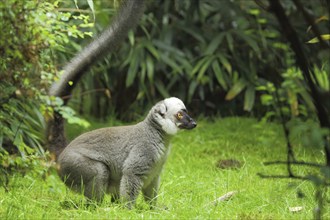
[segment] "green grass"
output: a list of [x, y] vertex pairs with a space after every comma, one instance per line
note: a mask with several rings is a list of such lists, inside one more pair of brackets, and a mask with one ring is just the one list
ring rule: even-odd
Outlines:
[[[132, 210], [128, 210], [117, 204], [110, 204], [108, 196], [102, 204], [94, 204], [86, 205], [82, 196], [68, 190], [54, 172], [45, 178], [31, 173], [25, 176], [15, 175], [11, 178], [8, 193], [0, 186], [0, 219], [64, 219], [68, 218], [79, 219], [139, 219], [143, 218], [164, 219], [301, 219], [313, 219], [313, 210], [315, 206], [313, 185], [306, 181], [270, 179], [260, 179], [256, 173], [275, 174], [286, 174], [285, 166], [264, 166], [262, 162], [286, 159], [284, 138], [280, 126], [271, 123], [264, 125], [259, 124], [256, 120], [243, 118], [226, 118], [213, 121], [201, 120], [196, 129], [179, 133], [172, 141], [172, 151], [163, 171], [158, 201], [159, 209], [150, 210], [140, 196], [136, 208]], [[295, 149], [300, 159], [311, 160], [315, 162], [322, 162], [323, 156], [320, 151], [309, 149], [303, 149], [298, 145], [294, 145]], [[241, 168], [235, 169], [221, 169], [216, 166], [219, 160], [234, 159], [241, 162]], [[230, 200], [214, 204], [214, 200], [231, 191], [238, 191]], [[314, 171], [309, 168], [301, 167], [294, 170], [301, 174]], [[302, 211], [295, 213], [289, 212], [289, 208], [297, 206], [303, 207]], [[330, 210], [325, 210], [325, 219], [330, 218]], [[80, 133], [76, 128], [74, 133]], [[329, 202], [324, 205], [329, 207]]]

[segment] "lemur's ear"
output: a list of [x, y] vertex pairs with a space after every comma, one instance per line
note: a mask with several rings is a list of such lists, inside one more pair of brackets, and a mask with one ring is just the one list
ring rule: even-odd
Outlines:
[[161, 102], [160, 103], [156, 105], [156, 107], [155, 111], [163, 117], [167, 111], [167, 108], [163, 101]]

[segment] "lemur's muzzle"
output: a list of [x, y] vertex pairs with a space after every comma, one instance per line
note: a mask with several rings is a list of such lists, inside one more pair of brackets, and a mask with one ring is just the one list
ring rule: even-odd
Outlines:
[[196, 121], [189, 116], [186, 112], [181, 112], [182, 116], [180, 120], [179, 120], [180, 122], [178, 126], [179, 128], [184, 129], [192, 129], [196, 127], [197, 125]]

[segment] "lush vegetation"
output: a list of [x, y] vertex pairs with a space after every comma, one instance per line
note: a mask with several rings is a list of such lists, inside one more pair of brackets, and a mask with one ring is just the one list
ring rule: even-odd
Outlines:
[[[68, 43], [70, 36], [75, 37], [82, 37], [89, 33], [80, 31], [80, 29], [89, 25], [86, 16], [72, 16], [72, 14], [67, 12], [61, 12], [58, 8], [58, 1], [47, 2], [23, 1], [10, 0], [0, 3], [0, 7], [1, 11], [0, 16], [1, 21], [0, 26], [2, 33], [0, 37], [0, 50], [1, 54], [0, 65], [1, 70], [0, 93], [0, 171], [6, 174], [10, 174], [12, 170], [19, 170], [24, 171], [34, 164], [35, 154], [41, 156], [45, 156], [44, 137], [45, 124], [44, 120], [52, 116], [53, 109], [50, 105], [51, 101], [59, 105], [64, 116], [72, 121], [84, 122], [74, 117], [73, 111], [67, 107], [60, 107], [61, 100], [48, 97], [47, 92], [49, 87], [56, 77], [57, 67], [57, 59], [56, 54], [60, 54], [64, 49], [64, 45]], [[7, 180], [1, 176], [0, 180], [6, 182]], [[67, 22], [70, 18], [73, 22]]]
[[[198, 129], [181, 133], [173, 139], [171, 154], [163, 172], [159, 198], [159, 208], [150, 211], [140, 196], [138, 200], [137, 208], [129, 211], [119, 204], [110, 204], [108, 196], [102, 204], [86, 204], [83, 197], [68, 190], [54, 171], [45, 172], [46, 168], [28, 172], [24, 177], [18, 174], [13, 175], [6, 193], [4, 188], [0, 188], [0, 219], [47, 219], [62, 218], [85, 219], [124, 218], [189, 219], [193, 218], [204, 219], [214, 218], [231, 219], [312, 219], [315, 206], [313, 185], [308, 181], [286, 180], [266, 180], [258, 177], [256, 173], [281, 173], [286, 171], [285, 166], [267, 167], [262, 163], [271, 160], [281, 160], [286, 158], [285, 151], [286, 145], [280, 125], [269, 123], [260, 123], [253, 119], [235, 118], [225, 118], [227, 119], [199, 120]], [[297, 157], [323, 163], [322, 151], [311, 148], [303, 149], [299, 147], [301, 141], [297, 140], [294, 147], [300, 149], [297, 153]], [[304, 167], [293, 170], [299, 174], [308, 173], [318, 173], [315, 169]], [[214, 201], [230, 191], [238, 191], [227, 201]], [[69, 129], [76, 132], [69, 135], [72, 137], [82, 132], [76, 129]], [[324, 214], [325, 219], [330, 217], [329, 208]], [[97, 127], [116, 123], [111, 122], [102, 125], [98, 123]], [[225, 160], [237, 161], [235, 163], [225, 162]], [[297, 206], [296, 211], [289, 210]]]
[[[83, 47], [109, 23], [120, 1], [33, 1], [9, 0], [0, 2], [0, 80], [0, 182], [1, 186], [0, 215], [9, 218], [32, 218], [35, 214], [41, 218], [70, 216], [80, 218], [85, 214], [89, 217], [117, 216], [122, 218], [135, 217], [189, 218], [193, 217], [282, 218], [286, 216], [294, 218], [312, 217], [314, 195], [320, 207], [328, 205], [325, 192], [329, 185], [330, 173], [330, 149], [329, 145], [330, 113], [329, 15], [330, 7], [328, 2], [303, 0], [281, 1], [287, 19], [283, 21], [277, 14], [280, 10], [272, 10], [266, 1], [248, 1], [244, 0], [224, 1], [148, 1], [147, 9], [137, 29], [129, 33], [127, 40], [117, 51], [95, 65], [79, 84], [68, 106], [63, 106], [62, 99], [48, 96], [47, 91], [52, 82], [60, 76], [61, 67]], [[66, 190], [50, 167], [44, 136], [45, 124], [56, 108], [68, 122], [88, 126], [87, 122], [75, 116], [75, 110], [85, 116], [93, 116], [96, 120], [114, 118], [126, 121], [136, 120], [157, 100], [169, 96], [177, 96], [184, 100], [191, 112], [196, 115], [213, 116], [244, 115], [259, 118], [262, 123], [275, 122], [282, 124], [283, 134], [275, 124], [268, 130], [265, 124], [260, 125], [253, 120], [230, 119], [213, 123], [206, 120], [193, 132], [181, 135], [175, 139], [173, 152], [165, 172], [160, 201], [168, 207], [167, 211], [147, 211], [142, 204], [134, 211], [128, 212], [116, 205], [103, 204], [87, 207], [80, 202], [82, 198]], [[216, 162], [223, 157], [238, 159], [243, 165], [240, 169], [220, 170], [215, 167]], [[231, 190], [238, 190], [231, 200], [214, 206], [211, 201]], [[275, 177], [289, 177], [304, 180], [300, 183], [289, 180], [261, 180], [255, 174], [259, 172]], [[288, 211], [294, 202], [303, 207], [301, 211], [292, 214]], [[262, 161], [279, 159], [274, 166], [264, 167]], [[45, 213], [45, 206], [54, 211]], [[69, 127], [68, 131], [80, 129]], [[298, 36], [287, 35], [293, 32]], [[327, 211], [324, 216], [330, 216]]]
[[[78, 89], [73, 101], [77, 103], [84, 103], [82, 111], [88, 112], [97, 117], [104, 117], [114, 113], [123, 120], [130, 120], [136, 116], [133, 112], [143, 112], [140, 106], [146, 103], [152, 103], [162, 98], [175, 95], [183, 99], [187, 104], [198, 108], [195, 113], [230, 115], [247, 115], [262, 116], [268, 109], [259, 104], [269, 82], [279, 88], [285, 80], [286, 90], [280, 96], [290, 101], [293, 115], [306, 113], [306, 111], [297, 111], [297, 105], [305, 102], [310, 103], [307, 90], [303, 91], [305, 84], [299, 70], [291, 68], [295, 65], [295, 57], [286, 40], [275, 16], [264, 10], [253, 1], [179, 1], [174, 3], [170, 1], [159, 2], [149, 2], [147, 10], [134, 35], [130, 33], [128, 41], [120, 47], [118, 53], [112, 54], [104, 61], [92, 69], [92, 74], [88, 74]], [[329, 53], [325, 50], [319, 48], [317, 44], [305, 44], [304, 49], [311, 63], [311, 67], [316, 68], [323, 82], [329, 84]], [[300, 38], [300, 42], [307, 42], [315, 36], [304, 19], [301, 13], [291, 1], [286, 1], [283, 5]], [[316, 4], [309, 1], [303, 1], [305, 7], [311, 10], [315, 19], [320, 17], [318, 25], [322, 33], [328, 33], [326, 5]], [[107, 11], [101, 10], [99, 25], [108, 25], [108, 18], [104, 15]], [[95, 8], [102, 8], [107, 7], [107, 3], [101, 2], [95, 2]], [[93, 92], [82, 98], [79, 94], [85, 91], [94, 91], [96, 88], [98, 92]], [[105, 27], [96, 26], [98, 32]], [[289, 76], [287, 72], [295, 72]], [[324, 91], [330, 91], [327, 86]]]

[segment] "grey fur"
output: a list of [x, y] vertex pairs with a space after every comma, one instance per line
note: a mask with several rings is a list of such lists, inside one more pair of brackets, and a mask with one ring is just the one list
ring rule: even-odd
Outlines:
[[[131, 208], [141, 190], [145, 199], [153, 205], [156, 201], [159, 184], [160, 174], [170, 150], [169, 142], [172, 136], [180, 128], [191, 129], [196, 126], [196, 122], [186, 114], [186, 110], [182, 101], [176, 98], [168, 98], [156, 104], [150, 111], [145, 120], [135, 125], [105, 128], [92, 131], [83, 134], [72, 141], [59, 156], [58, 161], [60, 175], [67, 185], [78, 191], [83, 192], [86, 197], [100, 201], [102, 200], [105, 193], [110, 193], [115, 201], [119, 199], [124, 202]], [[181, 118], [176, 117], [178, 112], [182, 113], [185, 116]]]
[[[104, 30], [100, 36], [94, 40], [74, 57], [63, 69], [63, 73], [60, 78], [59, 81], [53, 84], [50, 89], [49, 94], [55, 96], [61, 97], [70, 95], [72, 90], [81, 77], [91, 65], [98, 61], [107, 54], [114, 51], [114, 50], [125, 38], [129, 30], [135, 27], [143, 13], [145, 8], [144, 0], [125, 0], [121, 2], [121, 6], [117, 16], [115, 16], [110, 26]], [[69, 84], [70, 81], [72, 81], [73, 85]]]

